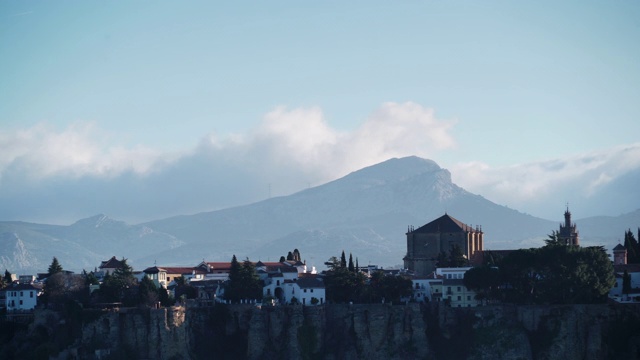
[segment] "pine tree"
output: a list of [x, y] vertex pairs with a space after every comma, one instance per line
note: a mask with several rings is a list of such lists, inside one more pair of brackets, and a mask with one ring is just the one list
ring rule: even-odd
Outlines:
[[48, 269], [48, 276], [50, 276], [63, 271], [63, 269], [58, 260], [56, 257], [53, 257], [52, 263], [50, 265]]
[[340, 265], [342, 268], [346, 268], [347, 266], [347, 264], [344, 250], [343, 249], [341, 256]]

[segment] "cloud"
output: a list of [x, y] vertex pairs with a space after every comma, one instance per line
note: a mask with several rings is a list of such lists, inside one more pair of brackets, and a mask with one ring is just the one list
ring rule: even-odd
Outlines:
[[158, 163], [170, 161], [175, 158], [143, 146], [137, 146], [128, 149], [121, 145], [112, 143], [114, 136], [98, 129], [95, 123], [77, 123], [72, 124], [62, 131], [57, 131], [45, 123], [41, 123], [27, 129], [22, 129], [12, 132], [0, 132], [0, 179], [8, 172], [20, 172], [27, 178], [35, 180], [42, 180], [49, 177], [63, 175], [72, 177], [95, 176], [115, 177], [120, 175], [124, 172], [131, 172], [139, 174], [145, 174], [152, 170]]
[[[615, 181], [637, 171], [640, 166], [640, 143], [596, 151], [566, 158], [502, 167], [493, 167], [481, 162], [469, 162], [456, 165], [452, 170], [453, 181], [471, 192], [481, 194], [495, 202], [506, 205], [541, 216], [549, 218], [554, 217], [548, 210], [555, 202], [555, 208], [563, 207], [566, 202], [576, 205], [590, 206], [592, 209], [584, 209], [591, 215], [599, 215], [597, 205], [604, 211], [605, 204], [594, 205], [596, 197], [600, 198], [604, 192], [614, 192]], [[630, 202], [637, 202], [639, 194], [635, 191], [625, 194]], [[624, 206], [619, 204], [619, 212]]]
[[435, 118], [433, 111], [411, 102], [401, 103], [385, 103], [370, 115], [364, 123], [352, 132], [339, 132], [329, 126], [321, 110], [317, 107], [288, 109], [284, 107], [278, 107], [265, 115], [261, 123], [249, 134], [231, 136], [224, 140], [213, 134], [206, 137], [205, 145], [211, 150], [257, 169], [263, 174], [274, 168], [295, 172], [316, 183], [334, 179], [347, 173], [394, 157], [415, 155], [425, 157], [434, 157], [438, 152], [456, 147], [455, 140], [450, 133], [455, 123]]
[[[374, 110], [361, 125], [352, 131], [338, 131], [330, 125], [319, 107], [291, 108], [280, 106], [267, 113], [252, 130], [239, 134], [206, 134], [195, 147], [175, 153], [142, 146], [126, 146], [119, 142], [118, 134], [108, 133], [93, 123], [76, 122], [61, 130], [42, 124], [21, 130], [0, 132], [0, 219], [68, 223], [82, 217], [103, 213], [130, 222], [217, 209], [259, 201], [271, 196], [286, 195], [336, 179], [358, 169], [392, 158], [412, 155], [438, 160], [441, 153], [457, 148], [454, 136], [455, 121], [438, 119], [432, 110], [411, 102], [397, 103], [389, 102]], [[640, 202], [635, 185], [640, 167], [640, 143], [570, 157], [503, 167], [494, 167], [479, 161], [457, 164], [449, 168], [455, 183], [490, 200], [538, 216], [555, 219], [566, 203], [583, 207], [583, 213], [633, 208]]]
[[402, 103], [385, 103], [372, 113], [361, 126], [350, 132], [341, 132], [331, 127], [319, 107], [295, 108], [277, 107], [265, 115], [255, 128], [244, 134], [206, 134], [194, 148], [179, 152], [168, 152], [141, 146], [127, 147], [119, 143], [117, 134], [106, 133], [94, 123], [77, 122], [60, 131], [44, 123], [17, 131], [0, 133], [0, 197], [6, 205], [0, 213], [0, 219], [43, 220], [48, 212], [55, 215], [55, 222], [73, 221], [80, 216], [102, 213], [132, 221], [209, 210], [261, 200], [271, 196], [285, 195], [338, 178], [350, 172], [394, 157], [414, 155], [434, 158], [438, 152], [455, 147], [455, 142], [450, 133], [455, 122], [436, 119], [433, 111], [414, 103]]

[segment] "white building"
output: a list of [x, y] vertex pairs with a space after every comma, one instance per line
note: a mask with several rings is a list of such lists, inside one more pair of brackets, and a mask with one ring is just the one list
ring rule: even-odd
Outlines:
[[37, 299], [41, 290], [31, 284], [26, 284], [14, 283], [5, 289], [5, 294], [6, 298], [5, 301], [6, 309], [10, 311], [31, 310], [35, 308], [37, 304]]

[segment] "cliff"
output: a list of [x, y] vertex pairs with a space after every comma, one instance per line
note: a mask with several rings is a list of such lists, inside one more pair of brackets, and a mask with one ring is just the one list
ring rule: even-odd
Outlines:
[[[156, 309], [124, 309], [108, 311], [86, 310], [74, 321], [58, 319], [50, 311], [37, 314], [28, 331], [18, 336], [15, 344], [3, 345], [0, 356], [33, 357], [28, 348], [38, 347], [39, 354], [61, 359], [73, 358], [187, 359], [475, 359], [565, 360], [582, 359], [640, 359], [640, 310], [636, 307], [613, 305], [531, 306], [500, 305], [477, 308], [448, 308], [415, 304], [392, 306], [388, 304], [353, 305], [342, 304], [313, 307], [294, 306], [257, 308], [249, 305], [202, 307], [193, 306]], [[47, 346], [38, 345], [34, 339], [45, 339]], [[60, 334], [69, 334], [64, 343], [60, 339]]]

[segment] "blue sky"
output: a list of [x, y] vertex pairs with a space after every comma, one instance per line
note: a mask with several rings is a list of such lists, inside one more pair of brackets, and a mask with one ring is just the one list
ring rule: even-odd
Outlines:
[[[133, 221], [181, 212], [200, 211], [259, 200], [270, 183], [274, 195], [283, 195], [322, 183], [393, 156], [416, 155], [432, 159], [452, 171], [454, 182], [489, 199], [541, 216], [558, 213], [566, 201], [591, 196], [599, 184], [610, 182], [638, 169], [640, 121], [640, 3], [633, 1], [512, 2], [508, 1], [336, 2], [284, 1], [252, 3], [247, 2], [171, 1], [146, 2], [0, 1], [0, 197], [6, 204], [21, 203], [20, 210], [0, 210], [0, 218], [64, 222], [101, 211]], [[106, 189], [114, 199], [124, 195], [116, 184], [152, 188], [158, 185], [156, 195], [204, 176], [215, 176], [221, 188], [237, 188], [238, 195], [207, 193], [207, 203], [197, 203], [207, 182], [184, 197], [193, 199], [176, 208], [171, 199], [164, 199], [166, 210], [154, 212], [144, 206], [127, 212], [99, 197], [89, 204], [65, 200], [58, 194]], [[38, 196], [73, 208], [64, 216], [57, 210], [33, 210]], [[588, 175], [578, 192], [564, 194], [550, 188]], [[556, 199], [547, 208], [530, 200], [541, 192]], [[232, 175], [259, 178], [240, 187]], [[211, 174], [196, 171], [200, 167], [211, 167]], [[596, 165], [583, 159], [604, 159]], [[28, 194], [33, 204], [18, 194]]]

